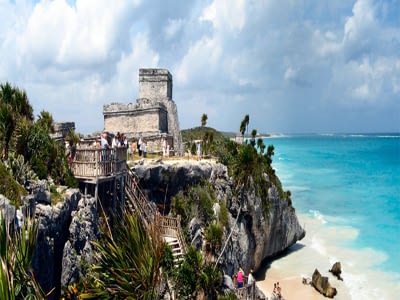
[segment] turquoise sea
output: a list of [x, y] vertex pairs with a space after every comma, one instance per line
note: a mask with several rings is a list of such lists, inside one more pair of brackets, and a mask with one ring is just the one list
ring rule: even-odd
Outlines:
[[[312, 236], [307, 245], [331, 262], [335, 259], [341, 259], [345, 278], [348, 271], [348, 283], [354, 281], [350, 289], [355, 287], [358, 276], [365, 276], [357, 289], [363, 289], [362, 284], [375, 287], [377, 295], [366, 291], [365, 296], [379, 296], [379, 288], [399, 291], [400, 281], [400, 134], [389, 134], [370, 134], [284, 135], [265, 138], [264, 143], [275, 147], [275, 154], [273, 158], [273, 164], [285, 190], [291, 190], [293, 204], [298, 214], [306, 217], [299, 220], [304, 223], [307, 234]], [[314, 221], [319, 221], [317, 226], [306, 228]], [[317, 235], [321, 228], [326, 233]], [[350, 292], [354, 296], [358, 291]]]

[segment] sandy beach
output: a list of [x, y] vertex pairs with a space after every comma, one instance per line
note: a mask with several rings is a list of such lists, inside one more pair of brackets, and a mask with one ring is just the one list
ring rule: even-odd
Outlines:
[[317, 300], [325, 298], [319, 294], [312, 286], [303, 284], [301, 276], [285, 277], [280, 274], [277, 270], [271, 269], [273, 270], [269, 270], [267, 277], [263, 280], [257, 282], [257, 285], [269, 299], [273, 290], [274, 284], [278, 281], [281, 288], [281, 292], [283, 299], [288, 300], [302, 299], [313, 300]]
[[[313, 272], [317, 268], [323, 276], [327, 276], [331, 285], [337, 289], [338, 293], [334, 298], [338, 300], [348, 300], [352, 298], [347, 287], [343, 281], [339, 281], [328, 271], [332, 265], [332, 259], [318, 252], [313, 243], [317, 235], [321, 233], [321, 227], [318, 220], [306, 218], [305, 216], [300, 216], [300, 221], [306, 221], [307, 225], [307, 233], [305, 238], [297, 243], [286, 253], [267, 264], [257, 272], [256, 277], [257, 281], [257, 285], [269, 299], [274, 287], [274, 283], [279, 282], [282, 296], [285, 300], [296, 300], [301, 299], [316, 300], [327, 299], [311, 286], [302, 283], [302, 278], [307, 278], [311, 279]], [[323, 232], [324, 235], [328, 233]]]
[[[323, 276], [327, 276], [331, 285], [337, 289], [337, 294], [333, 299], [338, 300], [362, 300], [371, 298], [378, 299], [396, 299], [400, 291], [400, 285], [397, 274], [380, 272], [371, 268], [371, 263], [380, 259], [380, 253], [369, 249], [362, 249], [354, 250], [341, 246], [340, 241], [352, 240], [357, 234], [352, 228], [324, 226], [325, 220], [318, 218], [311, 218], [298, 213], [299, 221], [306, 226], [306, 237], [294, 245], [285, 253], [272, 261], [268, 262], [255, 273], [257, 285], [269, 300], [274, 287], [274, 283], [279, 282], [283, 299], [288, 300], [296, 300], [301, 299], [314, 300], [327, 299], [318, 292], [310, 285], [302, 284], [302, 278], [311, 278], [316, 267]], [[343, 281], [339, 280], [328, 271], [336, 261], [340, 261], [342, 265], [342, 273]]]

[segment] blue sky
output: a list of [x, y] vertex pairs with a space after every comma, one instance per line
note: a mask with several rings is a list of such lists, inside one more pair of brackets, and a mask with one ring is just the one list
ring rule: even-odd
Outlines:
[[133, 103], [138, 96], [138, 68], [154, 67], [167, 68], [172, 73], [174, 82], [173, 99], [177, 103], [181, 129], [199, 126], [202, 113], [208, 114], [208, 125], [223, 131], [237, 131], [245, 113], [250, 115], [250, 127], [264, 133], [335, 132], [400, 132], [400, 3], [396, 0], [277, 1], [273, 0], [257, 1], [231, 0], [220, 1], [84, 0], [71, 1], [61, 0], [50, 1], [0, 0], [0, 54], [0, 82], [9, 82], [26, 90], [36, 116], [43, 110], [50, 111], [56, 121], [75, 121], [78, 132], [89, 133], [103, 129], [102, 105], [114, 102]]

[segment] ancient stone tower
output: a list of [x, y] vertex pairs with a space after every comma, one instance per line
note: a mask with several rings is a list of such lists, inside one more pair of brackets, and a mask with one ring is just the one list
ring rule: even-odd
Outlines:
[[113, 103], [103, 106], [104, 124], [104, 130], [113, 133], [120, 132], [125, 134], [130, 138], [137, 138], [140, 136], [146, 140], [148, 144], [149, 151], [159, 151], [163, 139], [167, 139], [170, 146], [177, 153], [181, 153], [182, 144], [176, 103], [172, 99], [172, 76], [168, 70], [164, 69], [139, 69], [139, 99], [134, 103], [122, 104], [124, 103]]

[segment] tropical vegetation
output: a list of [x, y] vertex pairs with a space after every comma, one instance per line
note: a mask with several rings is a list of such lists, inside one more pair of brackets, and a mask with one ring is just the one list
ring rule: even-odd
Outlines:
[[27, 299], [45, 299], [45, 295], [37, 282], [31, 269], [31, 265], [38, 227], [35, 221], [28, 218], [19, 228], [14, 228], [13, 223], [10, 224], [0, 212], [0, 299], [4, 300]]
[[[25, 91], [8, 83], [0, 84], [0, 147], [1, 151], [0, 172], [5, 168], [9, 174], [4, 176], [2, 181], [0, 181], [0, 191], [9, 189], [6, 184], [11, 181], [7, 177], [12, 177], [16, 182], [22, 185], [31, 180], [52, 178], [57, 183], [75, 187], [77, 183], [69, 170], [65, 154], [65, 145], [56, 141], [50, 137], [53, 132], [53, 119], [51, 113], [42, 110], [35, 121], [33, 110]], [[6, 196], [15, 204], [19, 205], [21, 192], [14, 192], [19, 189], [13, 188], [13, 192], [4, 191]]]

